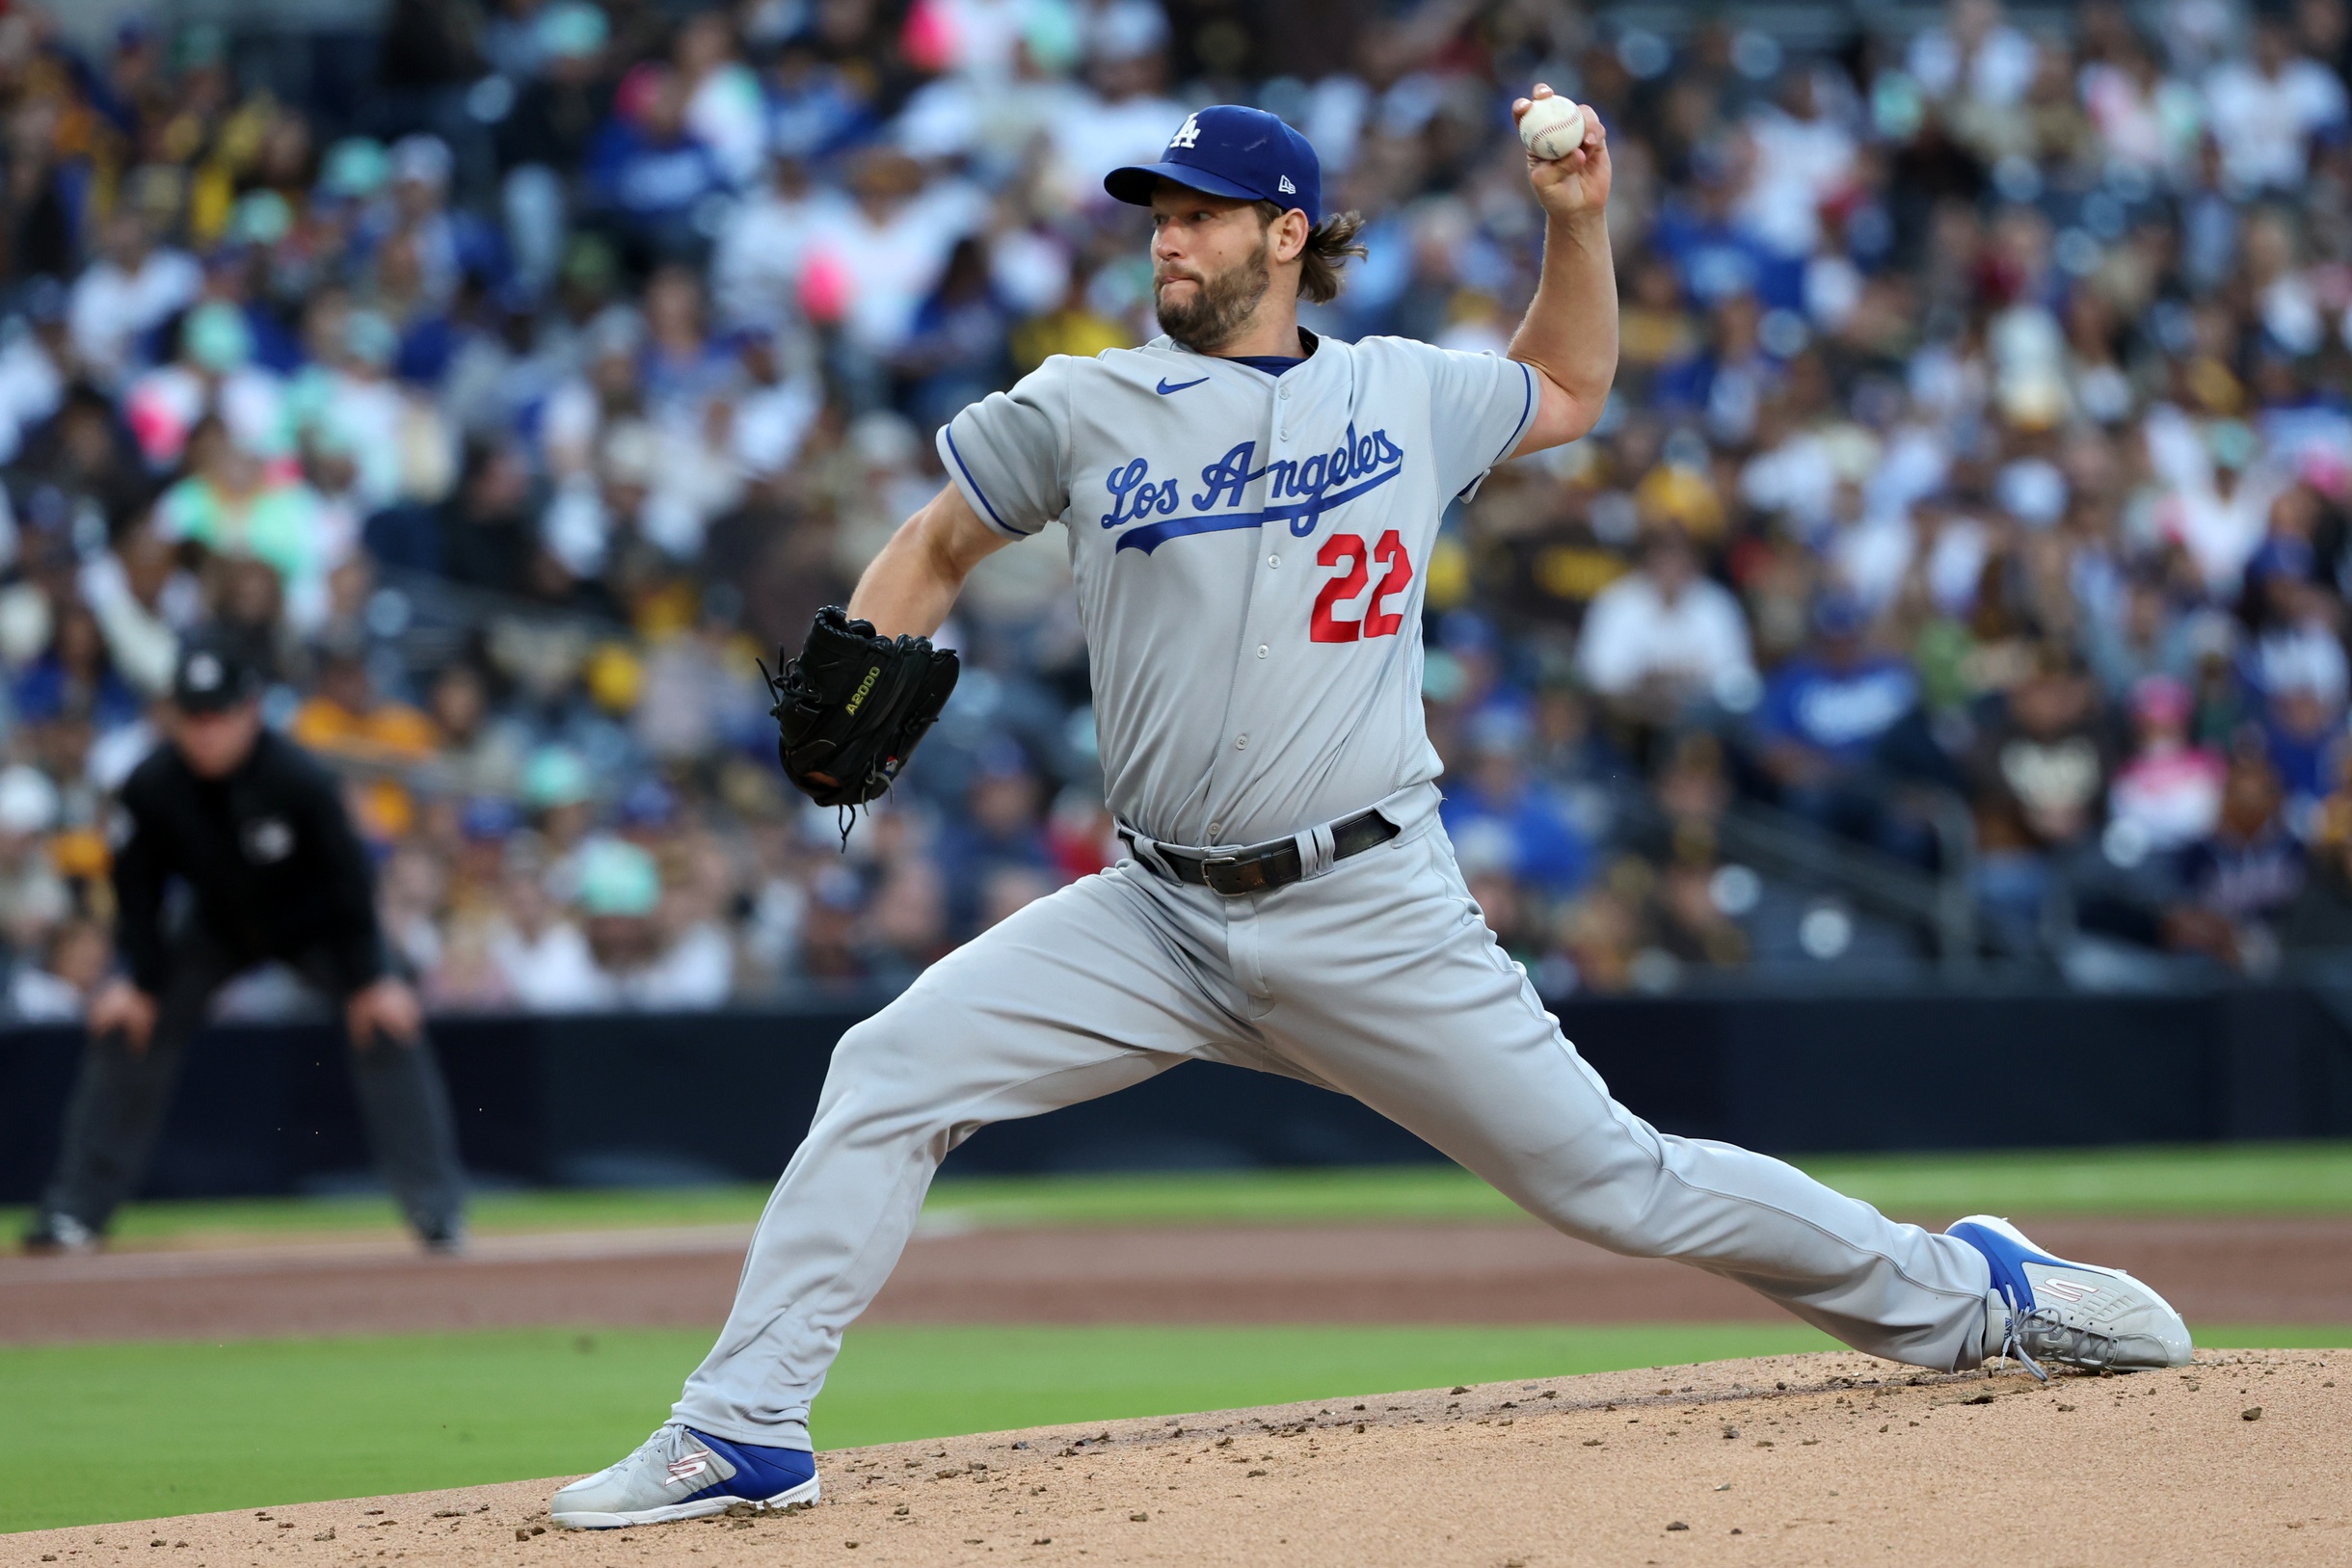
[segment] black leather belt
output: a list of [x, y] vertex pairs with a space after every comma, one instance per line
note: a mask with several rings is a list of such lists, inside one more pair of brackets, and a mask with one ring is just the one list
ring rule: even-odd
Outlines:
[[[1160, 845], [1158, 855], [1182, 882], [1208, 888], [1228, 897], [1277, 888], [1299, 881], [1304, 871], [1296, 840], [1282, 839], [1223, 854], [1193, 857]], [[1400, 830], [1376, 811], [1369, 810], [1333, 825], [1333, 861], [1343, 860], [1394, 838]]]

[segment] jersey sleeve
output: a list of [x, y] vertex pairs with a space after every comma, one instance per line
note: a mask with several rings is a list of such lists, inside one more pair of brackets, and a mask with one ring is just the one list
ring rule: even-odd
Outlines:
[[1415, 345], [1430, 383], [1431, 426], [1441, 494], [1465, 501], [1473, 495], [1487, 471], [1510, 454], [1535, 419], [1538, 396], [1534, 371], [1523, 363], [1490, 354], [1444, 350], [1426, 345]]
[[1069, 360], [1058, 357], [1050, 359], [1005, 392], [996, 392], [967, 407], [938, 431], [938, 456], [952, 481], [979, 516], [1000, 533], [1026, 539], [1061, 516], [1069, 503], [1064, 456], [1067, 448]]

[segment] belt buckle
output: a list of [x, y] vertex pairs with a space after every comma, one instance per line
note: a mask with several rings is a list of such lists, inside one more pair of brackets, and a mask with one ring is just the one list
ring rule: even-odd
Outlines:
[[1221, 895], [1236, 896], [1259, 890], [1267, 885], [1262, 864], [1254, 859], [1245, 862], [1236, 855], [1202, 857], [1199, 864], [1205, 885]]

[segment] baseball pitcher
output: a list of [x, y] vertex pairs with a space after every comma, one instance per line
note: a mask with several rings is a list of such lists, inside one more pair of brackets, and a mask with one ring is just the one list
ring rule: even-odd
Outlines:
[[978, 560], [1062, 520], [1088, 646], [1106, 788], [1128, 852], [1117, 865], [1030, 905], [945, 959], [839, 1045], [813, 1126], [766, 1207], [728, 1322], [663, 1426], [626, 1459], [555, 1494], [557, 1524], [608, 1528], [815, 1498], [808, 1415], [844, 1334], [895, 1264], [941, 1158], [978, 1128], [1109, 1094], [1195, 1058], [1280, 1073], [1347, 1093], [1400, 1123], [1559, 1230], [1624, 1254], [1677, 1259], [1744, 1283], [1859, 1350], [1932, 1369], [1968, 1369], [1996, 1356], [2122, 1369], [2184, 1365], [2191, 1345], [2179, 1316], [2128, 1275], [2046, 1257], [2004, 1221], [1981, 1215], [1939, 1235], [1892, 1221], [1775, 1158], [1659, 1132], [1614, 1101], [1483, 924], [1437, 818], [1439, 759], [1424, 735], [1420, 635], [1425, 571], [1444, 509], [1500, 462], [1581, 438], [1600, 415], [1617, 355], [1606, 135], [1592, 113], [1564, 157], [1528, 160], [1547, 226], [1541, 280], [1505, 359], [1388, 338], [1348, 344], [1300, 331], [1297, 303], [1332, 298], [1357, 220], [1323, 213], [1316, 154], [1276, 117], [1217, 105], [1187, 117], [1158, 163], [1112, 172], [1108, 193], [1150, 210], [1158, 339], [1139, 349], [1050, 359], [1013, 387], [963, 410], [936, 438], [951, 484], [904, 524], [781, 684], [786, 766], [815, 799], [853, 804], [886, 788], [953, 682], [927, 643]]

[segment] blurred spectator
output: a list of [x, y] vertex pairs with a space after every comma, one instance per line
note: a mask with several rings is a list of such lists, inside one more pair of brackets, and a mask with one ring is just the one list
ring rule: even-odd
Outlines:
[[2271, 923], [2295, 901], [2305, 878], [2305, 852], [2282, 820], [2283, 794], [2275, 773], [2261, 753], [2250, 750], [2232, 757], [2214, 831], [2186, 852], [2181, 878], [2186, 899], [2167, 912], [2164, 926], [2167, 944], [2178, 949], [2205, 954], [2238, 969], [2263, 972], [2275, 962], [2279, 947]]
[[1060, 883], [1042, 815], [1042, 785], [1020, 744], [1005, 738], [990, 745], [980, 758], [962, 811], [940, 826], [935, 855], [946, 882], [944, 910], [960, 937], [978, 929], [986, 881], [997, 870], [1009, 867], [1033, 871], [1047, 877], [1051, 887]]
[[2250, 57], [2219, 63], [2207, 75], [2204, 87], [2213, 135], [2222, 149], [2224, 167], [2231, 180], [2249, 195], [2269, 188], [2283, 192], [2300, 186], [2307, 175], [2307, 147], [2313, 135], [2343, 129], [2347, 117], [2346, 87], [2340, 75], [2315, 61], [2297, 55], [2287, 21], [2277, 16], [2259, 16], [2255, 20]]
[[2099, 825], [2110, 771], [2110, 751], [2092, 683], [2070, 649], [2050, 643], [2037, 651], [2034, 669], [2006, 695], [1969, 760], [1979, 844], [1979, 894], [1991, 912], [2028, 929], [2039, 919], [2068, 858], [2086, 844]]
[[492, 952], [503, 983], [517, 1005], [533, 1012], [562, 1013], [593, 1009], [604, 1001], [604, 983], [580, 926], [564, 917], [542, 878], [526, 862], [511, 870], [502, 892], [506, 926], [493, 938]]
[[24, 763], [0, 769], [0, 934], [18, 967], [44, 957], [53, 932], [70, 912], [71, 896], [47, 853], [44, 839], [57, 823], [61, 803], [58, 788], [41, 770]]
[[67, 309], [72, 348], [85, 371], [102, 385], [118, 386], [140, 361], [141, 339], [195, 299], [203, 279], [199, 264], [183, 251], [156, 245], [146, 217], [126, 207], [106, 221], [97, 255], [74, 281]]
[[385, 701], [375, 692], [366, 658], [356, 651], [334, 651], [322, 663], [316, 694], [299, 707], [289, 728], [292, 737], [310, 750], [376, 762], [420, 762], [432, 757], [442, 739], [430, 719], [416, 708], [396, 701]]
[[2134, 754], [2118, 771], [2109, 794], [2110, 858], [2132, 864], [2150, 853], [2170, 854], [2205, 838], [2217, 822], [2227, 772], [2223, 759], [2212, 751], [2189, 743], [2192, 700], [2186, 686], [2171, 677], [2156, 675], [2144, 678], [2132, 691], [2131, 711], [2137, 736]]
[[1875, 751], [1883, 736], [1918, 704], [1919, 681], [1906, 661], [1867, 646], [1865, 615], [1858, 601], [1839, 591], [1822, 596], [1813, 609], [1813, 638], [1808, 648], [1783, 663], [1768, 679], [1753, 720], [1760, 768], [1773, 781], [1779, 806], [1813, 823], [1850, 837], [1915, 856], [1923, 852], [1917, 834], [1889, 810], [1883, 782], [1874, 772]]
[[1480, 714], [1473, 723], [1470, 743], [1471, 768], [1450, 787], [1440, 812], [1465, 867], [1499, 868], [1512, 880], [1553, 899], [1574, 893], [1592, 872], [1592, 853], [1564, 796], [1556, 785], [1528, 769], [1528, 756], [1533, 738], [1526, 719], [1512, 710], [1497, 707]]
[[25, 962], [14, 969], [9, 980], [8, 1002], [10, 1010], [28, 1023], [69, 1023], [81, 1020], [90, 997], [108, 975], [113, 946], [107, 930], [99, 923], [87, 917], [67, 920], [56, 928], [38, 963]]
[[732, 957], [725, 938], [704, 921], [664, 919], [662, 878], [654, 857], [638, 846], [620, 838], [598, 838], [581, 845], [577, 874], [579, 905], [587, 918], [586, 938], [594, 968], [585, 1001], [590, 1005], [653, 1010], [688, 1010], [717, 1006], [727, 1000], [732, 979]]
[[1602, 590], [1593, 601], [1579, 644], [1579, 666], [1593, 690], [1620, 703], [1672, 713], [1693, 701], [1711, 698], [1734, 706], [1752, 702], [1756, 678], [1751, 659], [1746, 620], [1735, 598], [1721, 585], [1701, 575], [1696, 552], [1680, 528], [1663, 527], [1651, 533], [1644, 545], [1639, 568]]
[[621, 82], [611, 114], [587, 152], [586, 180], [596, 210], [608, 221], [627, 252], [640, 264], [695, 257], [707, 247], [706, 205], [727, 186], [726, 173], [713, 152], [686, 124], [686, 83], [663, 66], [649, 64], [637, 66]]

